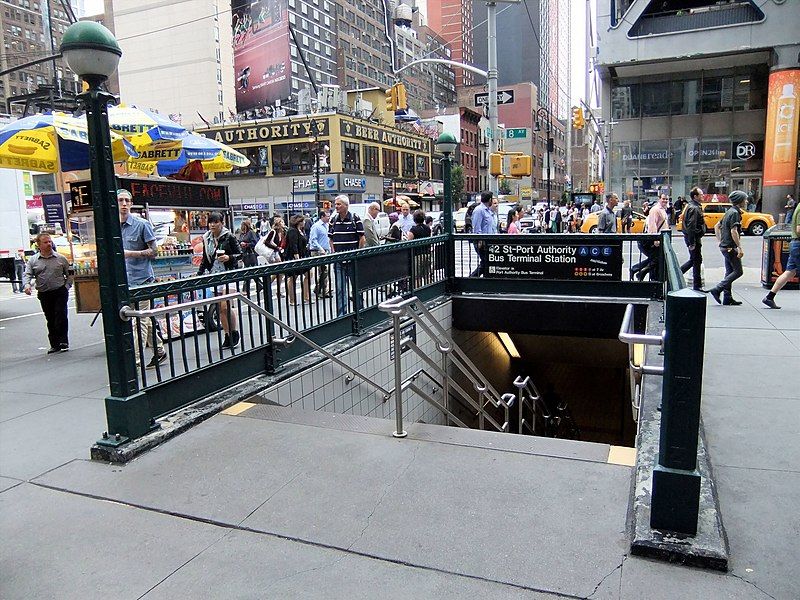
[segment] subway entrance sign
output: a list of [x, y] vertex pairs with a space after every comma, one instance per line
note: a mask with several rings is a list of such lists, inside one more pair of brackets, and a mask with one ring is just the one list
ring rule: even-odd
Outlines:
[[610, 240], [606, 242], [593, 240], [592, 242], [567, 242], [487, 243], [485, 249], [486, 277], [548, 280], [566, 280], [587, 281], [620, 280], [622, 272], [622, 242]]

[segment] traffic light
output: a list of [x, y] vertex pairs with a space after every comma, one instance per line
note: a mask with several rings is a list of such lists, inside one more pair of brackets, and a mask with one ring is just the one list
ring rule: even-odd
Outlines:
[[503, 158], [502, 154], [497, 153], [493, 153], [489, 155], [489, 171], [491, 176], [498, 176], [502, 174], [503, 170]]
[[581, 107], [573, 107], [572, 112], [572, 123], [574, 129], [583, 129], [585, 125], [585, 122], [583, 110]]
[[398, 107], [398, 90], [396, 85], [394, 85], [386, 91], [386, 112], [395, 112]]
[[589, 186], [589, 192], [592, 193], [597, 193], [598, 191], [597, 186], [595, 183], [591, 183]]
[[599, 182], [597, 185], [599, 194], [603, 194], [604, 192], [604, 182]]
[[513, 177], [525, 177], [531, 175], [531, 156], [526, 155], [511, 156], [510, 171], [510, 175]]
[[396, 105], [397, 109], [404, 110], [408, 108], [407, 98], [407, 94], [406, 89], [404, 84], [399, 83], [394, 86], [396, 89]]

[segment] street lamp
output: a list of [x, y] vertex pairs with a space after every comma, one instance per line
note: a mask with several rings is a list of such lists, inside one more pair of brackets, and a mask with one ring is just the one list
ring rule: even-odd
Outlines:
[[116, 194], [116, 182], [112, 155], [107, 106], [116, 99], [99, 88], [117, 68], [122, 52], [112, 33], [100, 24], [92, 21], [81, 21], [71, 25], [63, 35], [60, 50], [69, 67], [87, 83], [89, 89], [78, 96], [85, 106], [87, 120], [91, 167], [91, 193], [94, 218], [100, 292], [110, 389], [110, 396], [105, 399], [106, 404], [109, 433], [119, 434], [119, 439], [100, 440], [102, 444], [115, 446], [146, 433], [150, 426], [148, 411], [142, 408], [146, 398], [138, 389], [131, 324], [120, 319], [120, 310], [129, 303], [129, 297]]
[[[322, 208], [321, 204], [320, 181], [320, 173], [322, 166], [320, 159], [320, 142], [318, 136], [317, 123], [315, 119], [310, 120], [311, 134], [309, 140], [314, 156], [315, 197], [315, 204], [317, 214]], [[327, 160], [327, 154], [328, 146], [326, 145], [322, 148], [325, 152], [325, 157]]]
[[443, 181], [443, 200], [444, 204], [443, 209], [444, 221], [443, 225], [445, 233], [449, 235], [453, 230], [453, 215], [451, 174], [452, 162], [451, 155], [455, 152], [457, 145], [457, 140], [451, 133], [443, 132], [438, 138], [435, 144], [436, 151], [442, 154], [441, 165]]
[[546, 126], [547, 146], [547, 197], [548, 211], [550, 210], [551, 198], [551, 155], [554, 149], [554, 141], [551, 135], [551, 114], [548, 106], [538, 108], [537, 113], [537, 119], [535, 129], [536, 132], [541, 131], [541, 121], [545, 120]]

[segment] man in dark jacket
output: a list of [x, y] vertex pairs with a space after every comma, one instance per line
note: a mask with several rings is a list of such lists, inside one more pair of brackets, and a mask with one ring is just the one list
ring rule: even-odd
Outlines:
[[715, 226], [715, 231], [719, 244], [720, 250], [723, 255], [725, 266], [725, 277], [713, 288], [708, 291], [717, 303], [729, 306], [737, 306], [743, 303], [734, 299], [732, 295], [732, 283], [743, 274], [742, 264], [743, 250], [741, 244], [741, 217], [742, 207], [748, 196], [743, 191], [735, 190], [728, 196], [732, 206]]
[[683, 216], [683, 236], [689, 252], [689, 259], [680, 267], [684, 274], [691, 268], [693, 277], [693, 290], [702, 291], [701, 278], [702, 254], [702, 240], [705, 230], [703, 211], [699, 201], [703, 196], [703, 191], [698, 187], [694, 187], [691, 191]]

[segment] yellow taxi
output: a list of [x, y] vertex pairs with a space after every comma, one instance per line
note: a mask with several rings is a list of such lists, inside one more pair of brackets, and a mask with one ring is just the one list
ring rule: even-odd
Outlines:
[[[630, 229], [630, 233], [644, 233], [647, 217], [637, 211], [632, 211], [632, 224]], [[589, 214], [583, 221], [580, 228], [581, 233], [597, 233], [597, 227], [599, 212]], [[622, 227], [621, 220], [619, 216], [619, 208], [614, 211], [617, 215], [617, 233], [622, 233]]]
[[[761, 236], [770, 227], [775, 225], [774, 219], [771, 214], [752, 212], [748, 212], [742, 209], [742, 231], [748, 235]], [[704, 223], [706, 228], [706, 232], [713, 232], [716, 223], [720, 221], [726, 212], [732, 205], [726, 202], [702, 202], [701, 206], [704, 216]], [[682, 231], [683, 214], [680, 215], [677, 225], [677, 230]]]

